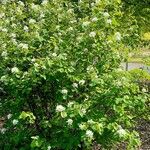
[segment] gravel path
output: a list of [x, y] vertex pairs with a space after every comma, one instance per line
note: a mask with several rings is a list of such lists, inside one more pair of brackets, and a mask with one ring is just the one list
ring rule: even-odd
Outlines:
[[[128, 64], [128, 70], [137, 69], [142, 69], [148, 71], [150, 74], [150, 66], [146, 66], [146, 65], [139, 63], [131, 62], [129, 63]], [[126, 63], [121, 63], [121, 67], [125, 70], [126, 70]]]

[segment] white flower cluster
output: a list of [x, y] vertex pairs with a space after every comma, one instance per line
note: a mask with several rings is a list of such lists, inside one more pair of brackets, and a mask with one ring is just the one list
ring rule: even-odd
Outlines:
[[127, 132], [126, 132], [121, 126], [117, 132], [118, 133], [120, 137], [124, 137], [125, 136]]
[[87, 123], [92, 125], [92, 124], [96, 123], [91, 119], [87, 121]]
[[29, 30], [27, 26], [24, 26], [23, 30], [24, 28], [24, 31], [28, 32]]
[[83, 22], [82, 26], [85, 27], [86, 27], [91, 23], [88, 21], [84, 21], [86, 22]]
[[13, 125], [17, 125], [19, 121], [16, 119], [15, 119], [12, 121]]
[[85, 115], [86, 113], [86, 109], [82, 108], [81, 111], [81, 115]]
[[82, 124], [79, 124], [79, 128], [82, 130], [86, 130], [87, 128], [87, 127], [84, 123], [80, 123]]
[[107, 24], [111, 24], [112, 22], [112, 20], [111, 19], [107, 19], [106, 22]]
[[51, 146], [49, 146], [48, 145], [47, 150], [51, 150]]
[[24, 3], [22, 1], [18, 1], [18, 4], [23, 7], [24, 7]]
[[10, 37], [15, 38], [16, 38], [16, 34], [15, 33], [11, 33], [10, 36]]
[[36, 6], [33, 2], [31, 5], [31, 9], [35, 10], [36, 12], [39, 8], [37, 4]]
[[1, 30], [2, 32], [6, 32], [7, 34], [8, 30], [6, 28], [2, 28]]
[[65, 95], [68, 93], [68, 90], [66, 89], [64, 89], [60, 92]]
[[103, 15], [103, 16], [107, 18], [108, 17], [110, 16], [108, 12], [104, 12]]
[[44, 6], [48, 4], [48, 0], [43, 0], [43, 2], [41, 4]]
[[0, 13], [0, 18], [3, 18], [5, 15], [5, 13]]
[[87, 137], [92, 139], [93, 137], [93, 132], [91, 130], [87, 130], [86, 133], [86, 135]]
[[94, 32], [90, 32], [89, 36], [92, 38], [94, 38], [96, 36], [96, 32], [92, 31]]
[[52, 53], [52, 56], [55, 57], [58, 55], [56, 53]]
[[79, 83], [80, 85], [84, 85], [85, 84], [85, 80], [80, 80]]
[[28, 49], [28, 44], [21, 43], [17, 46], [24, 49]]
[[69, 119], [66, 121], [69, 126], [71, 126], [73, 122], [73, 120], [71, 119]]
[[40, 15], [40, 19], [41, 18], [45, 17], [45, 13], [44, 15], [43, 11]]
[[2, 57], [7, 57], [8, 54], [7, 51], [3, 51], [1, 54]]
[[12, 73], [19, 73], [19, 69], [17, 67], [13, 67], [11, 70]]
[[115, 35], [116, 40], [119, 41], [121, 40], [121, 34], [118, 32], [116, 32]]
[[64, 107], [61, 105], [57, 105], [56, 108], [56, 112], [61, 112], [65, 111], [65, 107]]
[[33, 24], [36, 23], [36, 20], [31, 18], [29, 21], [29, 24]]
[[67, 106], [70, 108], [70, 106], [71, 108], [74, 103], [75, 102], [69, 102]]
[[69, 31], [73, 31], [73, 27], [69, 27], [68, 30]]
[[0, 131], [2, 134], [6, 134], [4, 133], [8, 130], [5, 128], [1, 128]]
[[72, 85], [74, 88], [78, 88], [78, 84], [77, 83], [73, 83]]
[[12, 116], [12, 114], [8, 114], [7, 117], [7, 119], [10, 119]]
[[73, 9], [69, 9], [67, 12], [71, 14], [75, 11]]
[[98, 21], [98, 19], [99, 18], [95, 17], [94, 18], [93, 17], [91, 21], [94, 22]]

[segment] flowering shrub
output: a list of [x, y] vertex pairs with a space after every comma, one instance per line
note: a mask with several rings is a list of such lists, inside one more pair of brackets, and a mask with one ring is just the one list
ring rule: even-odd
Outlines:
[[139, 138], [138, 133], [130, 129], [135, 125], [135, 119], [144, 111], [146, 98], [135, 83], [134, 85], [122, 70], [118, 70], [122, 57], [120, 51], [123, 50], [128, 42], [133, 43], [137, 36], [137, 27], [134, 20], [126, 22], [131, 28], [126, 28], [122, 21], [124, 15], [121, 10], [121, 0], [115, 0], [110, 1], [106, 0], [101, 1], [95, 0], [91, 2], [83, 1], [76, 2], [63, 0], [43, 1], [34, 0], [22, 1], [10, 1], [2, 0], [0, 7], [0, 19], [1, 17], [0, 28], [1, 32], [0, 45], [1, 62], [0, 67], [0, 85], [1, 99], [0, 110], [1, 116], [5, 117], [5, 122], [1, 131], [0, 139], [2, 149], [62, 149], [66, 150], [75, 149], [91, 149], [92, 145], [94, 141], [105, 148], [113, 147], [121, 142], [127, 143], [129, 150], [139, 145]]

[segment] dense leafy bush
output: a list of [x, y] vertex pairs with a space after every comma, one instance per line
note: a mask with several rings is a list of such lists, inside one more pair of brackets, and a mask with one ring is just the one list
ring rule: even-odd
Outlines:
[[140, 144], [138, 133], [130, 129], [135, 125], [134, 120], [144, 111], [146, 98], [135, 83], [134, 85], [122, 70], [118, 69], [123, 56], [118, 52], [123, 50], [128, 42], [132, 45], [137, 38], [137, 27], [134, 19], [125, 23], [131, 26], [127, 28], [123, 20], [124, 15], [121, 10], [121, 0], [115, 0], [110, 1], [106, 0], [101, 1], [97, 0], [91, 2], [87, 1], [73, 2], [65, 0], [40, 1], [30, 0], [24, 2], [20, 1], [9, 1], [3, 0], [0, 6], [0, 16], [1, 20], [0, 25], [1, 34], [0, 43], [1, 62], [0, 67], [0, 85], [1, 99], [0, 110], [1, 116], [5, 117], [5, 122], [1, 132], [0, 139], [2, 149], [60, 149], [68, 150], [73, 149], [91, 149], [93, 141], [100, 143], [102, 147], [109, 148], [123, 142], [127, 143], [128, 149], [132, 149]]

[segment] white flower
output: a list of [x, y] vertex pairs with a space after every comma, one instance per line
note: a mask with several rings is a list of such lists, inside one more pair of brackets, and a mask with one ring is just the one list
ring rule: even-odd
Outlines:
[[119, 41], [121, 40], [121, 34], [118, 32], [116, 32], [115, 35], [116, 40]]
[[142, 87], [142, 92], [146, 93], [147, 91], [147, 89], [143, 88]]
[[24, 49], [28, 49], [28, 44], [20, 43], [18, 46]]
[[3, 28], [2, 30], [1, 28], [2, 32], [7, 32], [9, 31], [5, 28]]
[[86, 130], [87, 128], [85, 124], [81, 123], [80, 125], [79, 123], [79, 128], [82, 130]]
[[79, 83], [81, 85], [85, 84], [85, 80], [80, 80]]
[[116, 132], [122, 137], [126, 135], [126, 131], [123, 129], [121, 128]]
[[89, 36], [91, 37], [95, 37], [96, 35], [96, 33], [94, 32], [90, 32]]
[[16, 119], [15, 119], [12, 121], [13, 125], [17, 125], [18, 124], [18, 120]]
[[64, 107], [61, 105], [57, 105], [56, 110], [56, 112], [61, 112], [65, 111], [65, 107]]
[[55, 57], [58, 55], [56, 53], [52, 53], [52, 56]]
[[72, 119], [68, 119], [66, 122], [69, 124], [67, 125], [72, 125], [73, 121]]
[[35, 62], [35, 60], [37, 59], [33, 58], [32, 57], [31, 62]]
[[63, 93], [61, 94], [67, 94], [68, 92], [68, 90], [67, 89], [63, 89], [61, 92]]
[[17, 46], [17, 42], [16, 39], [12, 38], [11, 40], [15, 46], [16, 44]]
[[77, 83], [73, 83], [72, 85], [74, 88], [78, 88], [78, 84]]
[[60, 32], [57, 34], [60, 36], [63, 34]]
[[11, 26], [12, 28], [13, 26], [13, 28], [17, 26], [14, 22]]
[[71, 27], [67, 29], [69, 30], [67, 31], [73, 31], [73, 27]]
[[44, 5], [47, 5], [48, 4], [48, 0], [42, 0], [44, 1], [40, 4]]
[[82, 36], [78, 36], [77, 39], [77, 41], [81, 41], [82, 40]]
[[7, 24], [11, 22], [10, 21], [9, 19], [5, 19], [5, 21]]
[[82, 26], [85, 27], [89, 25], [91, 23], [88, 21], [84, 22], [83, 22]]
[[22, 47], [24, 49], [28, 49], [28, 44], [23, 44]]
[[105, 12], [103, 13], [104, 17], [109, 17], [110, 16], [108, 12]]
[[8, 78], [4, 75], [5, 76], [1, 76], [0, 80], [3, 82]]
[[95, 3], [91, 3], [91, 6], [94, 7], [95, 5]]
[[83, 115], [86, 114], [86, 109], [82, 108], [84, 109], [81, 109], [81, 112]]
[[41, 18], [45, 17], [45, 14], [42, 12], [40, 15]]
[[23, 30], [24, 28], [24, 31], [28, 32], [28, 27], [26, 26], [24, 26]]
[[87, 71], [93, 71], [94, 70], [93, 66], [88, 66], [87, 69]]
[[0, 13], [0, 18], [3, 18], [5, 15], [5, 13]]
[[10, 36], [14, 38], [16, 37], [16, 34], [15, 33], [11, 33], [11, 35]]
[[5, 128], [1, 128], [0, 130], [2, 134], [6, 134], [5, 133], [7, 129]]
[[87, 130], [86, 133], [86, 135], [87, 137], [92, 139], [93, 137], [93, 132], [91, 130]]
[[33, 24], [37, 22], [36, 21], [35, 19], [30, 19], [29, 22], [29, 24]]
[[110, 19], [108, 19], [107, 18], [106, 23], [111, 24], [112, 22], [112, 20]]
[[33, 10], [38, 10], [38, 5], [36, 5], [33, 3], [32, 2], [31, 7]]
[[38, 138], [39, 140], [39, 136], [32, 136], [31, 139], [37, 140]]
[[12, 116], [12, 114], [8, 114], [7, 117], [7, 119], [10, 119]]
[[97, 19], [99, 18], [95, 17], [93, 19], [92, 17], [92, 22], [95, 22], [99, 20]]
[[73, 20], [69, 22], [72, 24], [78, 22], [75, 20]]
[[39, 64], [38, 63], [34, 63], [34, 65], [37, 69], [39, 66]]
[[47, 150], [50, 150], [51, 148], [51, 146], [49, 146], [48, 145]]
[[7, 51], [3, 51], [1, 55], [3, 57], [7, 57], [8, 54]]
[[87, 121], [87, 123], [92, 124], [94, 124], [94, 121], [91, 119]]
[[97, 4], [102, 0], [95, 0], [95, 3]]
[[82, 51], [87, 52], [88, 52], [88, 49], [86, 48]]
[[18, 14], [22, 14], [22, 11], [19, 6], [18, 8], [17, 6], [16, 11]]
[[19, 73], [19, 69], [17, 67], [13, 67], [11, 70], [12, 73]]
[[18, 1], [18, 4], [24, 7], [24, 3], [22, 1]]
[[73, 107], [71, 106], [75, 103], [73, 102], [69, 102], [67, 106], [69, 107]]
[[10, 18], [11, 22], [12, 21], [16, 19], [13, 17]]
[[56, 25], [56, 29], [60, 29], [60, 26], [58, 25]]
[[71, 14], [74, 12], [73, 9], [69, 9], [67, 12]]

